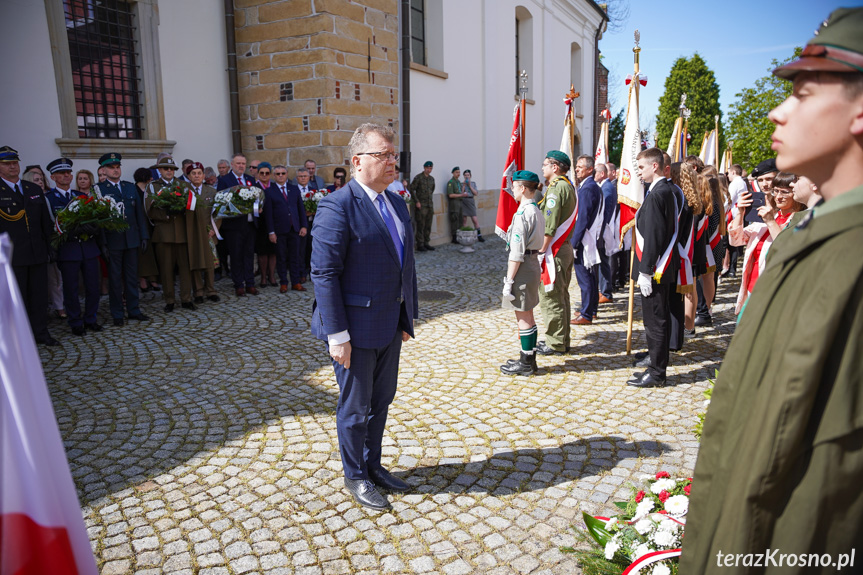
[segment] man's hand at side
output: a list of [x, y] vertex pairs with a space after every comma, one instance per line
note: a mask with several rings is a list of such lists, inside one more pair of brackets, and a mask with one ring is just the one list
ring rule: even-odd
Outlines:
[[408, 332], [404, 331], [402, 331], [402, 340], [403, 342], [407, 342], [411, 337]]
[[350, 369], [351, 357], [351, 344], [349, 340], [343, 344], [334, 344], [330, 346], [330, 354], [332, 358], [346, 369]]

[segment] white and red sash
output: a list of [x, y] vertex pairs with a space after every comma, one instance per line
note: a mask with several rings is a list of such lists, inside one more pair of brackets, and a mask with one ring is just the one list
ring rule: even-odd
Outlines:
[[693, 266], [694, 246], [694, 219], [690, 224], [688, 232], [686, 244], [682, 245], [678, 242], [678, 247], [680, 258], [680, 267], [678, 281], [678, 291], [682, 293], [689, 291], [694, 284]]
[[[674, 233], [671, 241], [662, 254], [656, 263], [653, 277], [656, 282], [660, 283], [663, 273], [668, 269], [675, 246], [678, 245], [677, 239], [679, 222], [677, 216], [674, 219]], [[636, 242], [635, 249], [638, 258], [641, 262], [643, 253], [644, 239], [638, 228], [638, 219], [636, 216], [635, 235]], [[679, 213], [676, 195], [673, 198], [675, 207], [674, 214]]]
[[[577, 194], [574, 192], [576, 203], [575, 208], [570, 216], [557, 228], [553, 237], [552, 242], [541, 261], [541, 280], [543, 284], [545, 292], [549, 292], [553, 290], [556, 277], [556, 270], [554, 262], [554, 258], [557, 254], [560, 248], [573, 229], [577, 218], [578, 208]], [[565, 176], [558, 176], [551, 181], [550, 186], [559, 180], [563, 180], [572, 185], [569, 179]]]

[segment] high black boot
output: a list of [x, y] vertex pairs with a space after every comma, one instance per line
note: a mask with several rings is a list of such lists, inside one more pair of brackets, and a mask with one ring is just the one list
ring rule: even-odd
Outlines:
[[519, 360], [513, 364], [508, 363], [504, 365], [500, 366], [500, 370], [503, 374], [510, 375], [524, 375], [529, 376], [537, 371], [535, 354], [527, 354], [521, 351]]

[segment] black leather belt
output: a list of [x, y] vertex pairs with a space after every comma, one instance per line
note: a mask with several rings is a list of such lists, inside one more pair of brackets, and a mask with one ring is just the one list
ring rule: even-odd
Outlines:
[[524, 254], [531, 255], [540, 253], [539, 250], [534, 249], [532, 250], [526, 250]]

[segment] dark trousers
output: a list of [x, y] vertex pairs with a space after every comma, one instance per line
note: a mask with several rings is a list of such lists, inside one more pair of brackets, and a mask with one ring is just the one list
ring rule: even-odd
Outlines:
[[[68, 324], [73, 327], [81, 327], [84, 323], [91, 324], [96, 323], [101, 291], [101, 270], [97, 255], [96, 257], [75, 261], [62, 261], [58, 262], [63, 281], [63, 288], [64, 308], [68, 315]], [[85, 306], [83, 317], [79, 298], [79, 271], [83, 276], [84, 282]]]
[[684, 294], [676, 293], [676, 284], [671, 286], [669, 301], [670, 318], [669, 337], [669, 348], [673, 351], [678, 351], [682, 349], [684, 341], [684, 329], [685, 309]]
[[730, 246], [730, 244], [727, 248], [730, 254], [729, 268], [735, 275], [736, 273], [737, 263], [743, 253], [745, 246]]
[[583, 317], [592, 320], [597, 313], [598, 303], [597, 279], [594, 274], [594, 270], [586, 268], [582, 263], [574, 263], [574, 270], [577, 282], [579, 286], [581, 297], [581, 307], [580, 312]]
[[[696, 281], [697, 297], [696, 317], [699, 317], [703, 319], [711, 319], [711, 315], [703, 291], [703, 276]], [[714, 294], [718, 286], [719, 273], [714, 272]]]
[[139, 249], [134, 247], [129, 249], [115, 250], [109, 250], [110, 261], [108, 263], [109, 293], [109, 308], [113, 319], [123, 319], [124, 313], [123, 298], [125, 293], [125, 308], [129, 315], [137, 315], [141, 313], [139, 303], [138, 257]]
[[607, 256], [604, 242], [604, 238], [600, 237], [598, 248], [600, 255], [600, 262], [598, 266], [598, 289], [601, 294], [607, 298], [611, 299], [613, 292], [613, 283], [611, 263], [612, 256]]
[[163, 298], [166, 304], [175, 304], [175, 273], [179, 273], [180, 285], [180, 299], [182, 303], [192, 302], [193, 289], [188, 250], [188, 245], [184, 243], [172, 243], [161, 242], [153, 244], [160, 269]]
[[50, 336], [47, 326], [48, 286], [47, 263], [33, 265], [21, 266], [12, 266], [21, 296], [24, 302], [33, 335], [36, 340], [44, 339]]
[[352, 346], [350, 370], [333, 361], [333, 365], [340, 392], [337, 408], [337, 434], [345, 478], [353, 480], [368, 479], [368, 469], [381, 469], [381, 445], [389, 407], [396, 393], [402, 331], [398, 329], [390, 343], [381, 348], [373, 349]]
[[653, 291], [650, 296], [642, 298], [643, 321], [651, 364], [648, 370], [653, 376], [665, 379], [669, 356], [670, 306], [670, 294], [673, 284], [659, 284], [653, 283]]
[[231, 263], [230, 270], [233, 283], [235, 289], [244, 288], [250, 288], [255, 286], [254, 267], [255, 243], [256, 229], [253, 224], [249, 222], [240, 221], [233, 224], [229, 230], [223, 222], [222, 233], [228, 246], [228, 251]]
[[226, 278], [229, 267], [228, 259], [229, 258], [227, 242], [223, 241], [219, 241], [216, 245], [216, 250], [219, 261], [220, 267], [220, 272]]
[[196, 297], [201, 297], [205, 296], [217, 295], [217, 292], [214, 286], [214, 269], [211, 268], [193, 270], [191, 273], [192, 286]]
[[[292, 231], [286, 234], [277, 234], [276, 251], [276, 268], [280, 278], [281, 285], [294, 285], [300, 283], [300, 279], [304, 275], [303, 271], [304, 263], [301, 259], [301, 255], [300, 248], [302, 239], [297, 231]], [[288, 274], [290, 271], [290, 278]]]
[[628, 285], [629, 281], [630, 266], [629, 262], [630, 256], [630, 250], [621, 250], [621, 251], [611, 256], [610, 261], [612, 284], [614, 286], [619, 286], [622, 288]]

